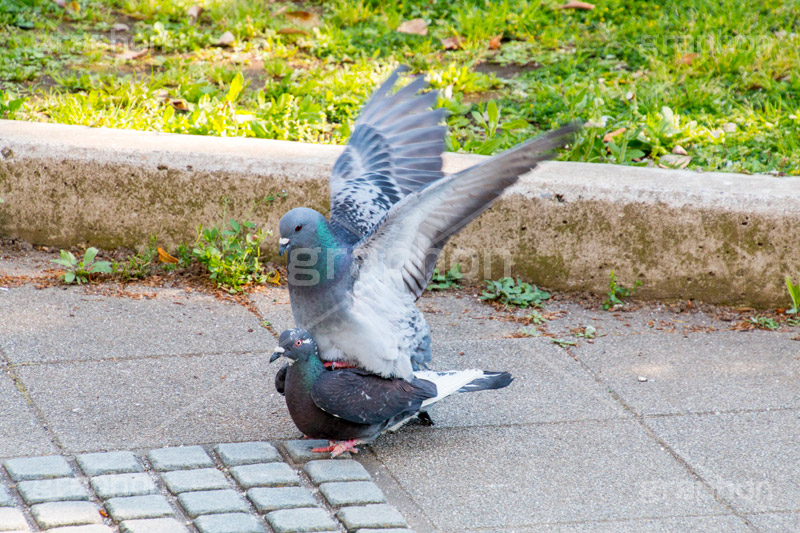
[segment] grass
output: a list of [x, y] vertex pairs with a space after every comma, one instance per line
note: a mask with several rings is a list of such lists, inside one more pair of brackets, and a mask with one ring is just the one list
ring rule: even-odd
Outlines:
[[[271, 138], [326, 143], [345, 143], [358, 111], [374, 87], [400, 63], [426, 75], [446, 96], [439, 103], [450, 110], [448, 149], [492, 154], [539, 132], [578, 118], [590, 123], [561, 159], [711, 170], [800, 175], [800, 6], [794, 0], [704, 0], [652, 2], [606, 0], [590, 11], [554, 9], [563, 1], [414, 0], [389, 3], [367, 0], [298, 3], [237, 0], [74, 0], [62, 7], [50, 0], [0, 0], [0, 117], [169, 132]], [[429, 27], [426, 36], [396, 32], [401, 22], [422, 17]], [[457, 36], [461, 49], [446, 50], [440, 39]], [[204, 9], [196, 20], [186, 12], [195, 2]], [[219, 46], [220, 38], [228, 30], [234, 37], [229, 46]], [[126, 33], [113, 26], [122, 22], [130, 28]]]

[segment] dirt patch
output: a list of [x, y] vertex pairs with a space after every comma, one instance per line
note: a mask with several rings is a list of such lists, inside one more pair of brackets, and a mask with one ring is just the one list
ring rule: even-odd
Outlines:
[[534, 62], [520, 65], [516, 64], [502, 64], [490, 62], [484, 62], [476, 65], [475, 70], [478, 72], [488, 74], [494, 74], [499, 78], [510, 79], [519, 74], [536, 70], [541, 68], [541, 64]]

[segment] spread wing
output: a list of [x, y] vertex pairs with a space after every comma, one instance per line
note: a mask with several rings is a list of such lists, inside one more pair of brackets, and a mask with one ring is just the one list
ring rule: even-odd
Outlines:
[[408, 416], [418, 411], [423, 401], [436, 396], [437, 392], [436, 385], [427, 380], [415, 379], [411, 382], [398, 378], [385, 379], [358, 369], [346, 369], [334, 371], [325, 372], [315, 380], [311, 392], [312, 399], [317, 406], [330, 414], [352, 422], [364, 424], [380, 424], [402, 413]]
[[521, 144], [482, 163], [440, 180], [423, 189], [411, 194], [395, 205], [372, 233], [357, 244], [353, 251], [358, 270], [357, 283], [389, 283], [403, 287], [417, 298], [421, 295], [430, 279], [437, 259], [448, 239], [481, 213], [509, 186], [516, 182], [519, 176], [533, 168], [541, 161], [552, 158], [554, 150], [569, 142], [580, 125], [571, 124]]
[[418, 96], [418, 92], [429, 86], [421, 76], [392, 95], [399, 74], [408, 70], [401, 66], [382, 84], [362, 110], [347, 146], [336, 162], [330, 179], [331, 199], [331, 223], [349, 232], [353, 243], [368, 235], [395, 203], [407, 195], [442, 177], [442, 157], [446, 127], [440, 126], [445, 114], [445, 109], [430, 109], [436, 102], [438, 94], [434, 90]]

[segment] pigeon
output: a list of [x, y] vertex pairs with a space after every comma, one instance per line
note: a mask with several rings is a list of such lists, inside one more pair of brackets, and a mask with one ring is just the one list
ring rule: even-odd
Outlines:
[[579, 127], [573, 123], [528, 141], [461, 172], [445, 176], [442, 169], [445, 127], [438, 124], [444, 119], [444, 109], [430, 109], [438, 97], [434, 90], [416, 95], [428, 85], [422, 76], [393, 93], [398, 77], [405, 69], [401, 67], [382, 84], [363, 108], [348, 144], [334, 165], [330, 181], [331, 206], [330, 221], [313, 209], [298, 206], [284, 215], [280, 222], [279, 255], [287, 253], [288, 281], [292, 310], [297, 327], [308, 330], [318, 342], [322, 360], [358, 367], [381, 376], [414, 380], [413, 371], [426, 368], [431, 359], [429, 327], [415, 303], [430, 281], [437, 259], [448, 239], [485, 210], [508, 187], [543, 160], [553, 158], [553, 151], [569, 142]]
[[308, 331], [301, 329], [289, 329], [280, 334], [279, 343], [270, 359], [270, 363], [283, 356], [291, 361], [286, 371], [283, 382], [276, 381], [276, 386], [285, 397], [290, 415], [298, 429], [307, 437], [330, 440], [330, 447], [315, 448], [314, 452], [329, 452], [335, 457], [346, 451], [358, 452], [357, 445], [370, 442], [384, 431], [394, 431], [419, 414], [420, 410], [456, 392], [468, 392], [504, 388], [514, 379], [508, 372], [488, 372], [474, 369], [447, 372], [417, 371], [412, 379], [384, 378], [357, 368], [333, 369], [326, 368], [321, 360], [317, 344]]

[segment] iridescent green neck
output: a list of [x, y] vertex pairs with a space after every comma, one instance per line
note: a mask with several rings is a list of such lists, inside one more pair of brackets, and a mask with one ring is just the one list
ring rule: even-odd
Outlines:
[[331, 232], [330, 227], [326, 220], [320, 220], [317, 225], [317, 236], [321, 249], [314, 268], [320, 275], [320, 281], [331, 280], [344, 269], [346, 261], [346, 251], [341, 247]]
[[308, 390], [310, 390], [314, 382], [325, 369], [320, 357], [315, 353], [307, 358], [303, 363], [301, 373], [303, 384]]

